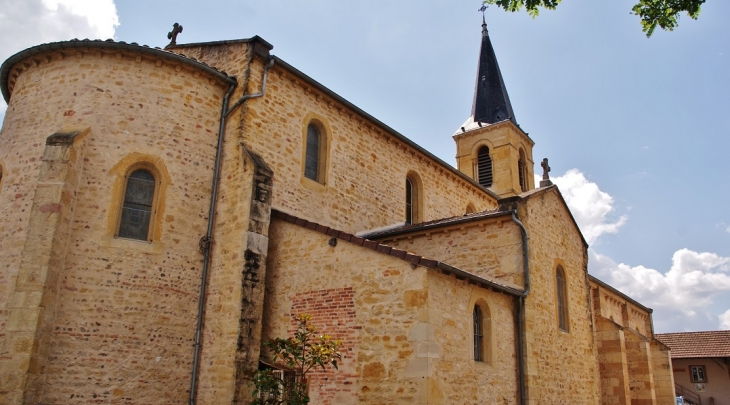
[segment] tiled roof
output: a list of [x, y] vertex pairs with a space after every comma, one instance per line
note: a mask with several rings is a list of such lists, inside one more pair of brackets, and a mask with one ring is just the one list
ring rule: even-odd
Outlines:
[[464, 215], [445, 218], [414, 224], [405, 225], [382, 231], [376, 231], [362, 235], [362, 236], [375, 239], [380, 239], [387, 237], [405, 233], [456, 224], [493, 217], [511, 215], [511, 211], [500, 211], [498, 208], [493, 210], [487, 210], [475, 213], [465, 214]]
[[466, 279], [471, 283], [481, 287], [498, 291], [514, 296], [521, 296], [523, 291], [483, 278], [441, 262], [410, 253], [375, 241], [331, 228], [273, 209], [270, 216], [326, 235], [331, 237], [361, 246], [365, 248], [370, 249], [382, 254], [389, 255], [416, 265], [439, 271], [444, 274], [449, 275], [453, 275], [458, 279], [462, 280]]
[[723, 330], [721, 331], [687, 332], [673, 333], [655, 334], [655, 338], [670, 348], [672, 358], [697, 358], [720, 357], [730, 357], [730, 330]]

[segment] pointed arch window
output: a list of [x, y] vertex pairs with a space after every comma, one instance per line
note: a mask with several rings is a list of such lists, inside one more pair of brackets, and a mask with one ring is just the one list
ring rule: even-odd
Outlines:
[[521, 191], [523, 192], [527, 191], [528, 176], [527, 172], [527, 168], [524, 150], [520, 148], [519, 153], [518, 167], [519, 179], [519, 183]]
[[489, 148], [487, 146], [483, 146], [478, 150], [477, 157], [477, 180], [479, 184], [485, 187], [491, 187], [493, 183], [492, 164]]
[[564, 270], [562, 266], [558, 266], [556, 272], [556, 284], [558, 325], [560, 330], [567, 332], [569, 331], [569, 319], [567, 293], [567, 283]]
[[152, 208], [155, 195], [156, 183], [155, 178], [151, 172], [145, 169], [138, 169], [131, 172], [128, 176], [126, 182], [123, 201], [117, 234], [117, 237], [140, 240], [149, 240], [151, 219], [153, 212]]

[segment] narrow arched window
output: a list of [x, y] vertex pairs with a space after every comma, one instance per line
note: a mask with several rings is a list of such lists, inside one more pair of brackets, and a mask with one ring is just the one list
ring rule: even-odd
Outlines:
[[491, 187], [493, 182], [492, 167], [492, 162], [489, 151], [489, 147], [483, 146], [478, 150], [477, 159], [477, 180], [479, 184], [485, 187]]
[[569, 328], [568, 308], [567, 293], [567, 284], [564, 269], [559, 265], [556, 271], [556, 285], [557, 301], [558, 323], [560, 330], [568, 332]]
[[420, 178], [416, 172], [409, 172], [406, 179], [405, 186], [405, 224], [415, 224], [423, 221], [423, 203], [422, 186]]
[[520, 149], [519, 152], [518, 169], [519, 179], [519, 183], [521, 191], [523, 192], [527, 191], [527, 168], [524, 150]]
[[155, 177], [147, 170], [143, 169], [139, 169], [132, 172], [127, 178], [124, 195], [117, 236], [123, 238], [142, 240], [148, 240], [149, 236], [153, 202], [155, 195]]
[[309, 124], [307, 130], [306, 143], [305, 166], [304, 173], [306, 177], [317, 182], [321, 182], [320, 158], [321, 146], [321, 135], [318, 129], [313, 124]]
[[413, 219], [414, 197], [414, 189], [413, 182], [408, 178], [406, 178], [405, 191], [406, 194], [405, 199], [405, 223], [410, 224], [414, 223]]
[[473, 339], [474, 351], [474, 361], [483, 361], [483, 338], [484, 338], [482, 329], [483, 317], [481, 309], [478, 305], [475, 305], [473, 312], [473, 327], [474, 335]]
[[476, 212], [476, 210], [473, 204], [471, 203], [469, 203], [466, 208], [466, 214], [471, 214]]

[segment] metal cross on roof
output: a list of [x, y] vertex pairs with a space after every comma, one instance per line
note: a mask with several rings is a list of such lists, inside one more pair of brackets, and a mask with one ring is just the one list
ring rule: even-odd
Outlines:
[[172, 31], [168, 33], [167, 38], [171, 40], [170, 44], [168, 45], [175, 45], [176, 41], [177, 35], [183, 31], [183, 26], [178, 24], [179, 23], [174, 23]]
[[488, 6], [485, 4], [484, 4], [477, 10], [481, 12], [482, 12], [483, 16], [483, 21], [485, 21], [485, 11], [487, 10]]

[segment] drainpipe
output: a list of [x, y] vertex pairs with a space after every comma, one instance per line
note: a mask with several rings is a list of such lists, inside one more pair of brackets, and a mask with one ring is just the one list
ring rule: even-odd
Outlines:
[[262, 81], [262, 89], [259, 93], [244, 95], [229, 109], [228, 105], [230, 97], [238, 83], [232, 84], [224, 97], [221, 114], [215, 161], [214, 177], [212, 186], [207, 233], [200, 241], [199, 245], [204, 254], [198, 310], [198, 316], [196, 328], [194, 348], [193, 366], [190, 385], [189, 404], [195, 405], [200, 356], [201, 339], [202, 333], [205, 299], [207, 292], [207, 283], [211, 252], [211, 245], [213, 241], [213, 231], [220, 174], [223, 142], [227, 117], [247, 100], [253, 98], [261, 97], [265, 94], [266, 84], [269, 69], [274, 65], [273, 56], [265, 68]]
[[523, 264], [523, 270], [525, 277], [525, 285], [524, 292], [518, 297], [517, 314], [518, 356], [519, 379], [520, 405], [526, 405], [526, 391], [524, 357], [524, 329], [523, 325], [524, 307], [525, 300], [530, 291], [529, 264], [529, 249], [527, 232], [523, 224], [516, 218], [516, 210], [512, 210], [512, 220], [520, 227], [522, 236]]

